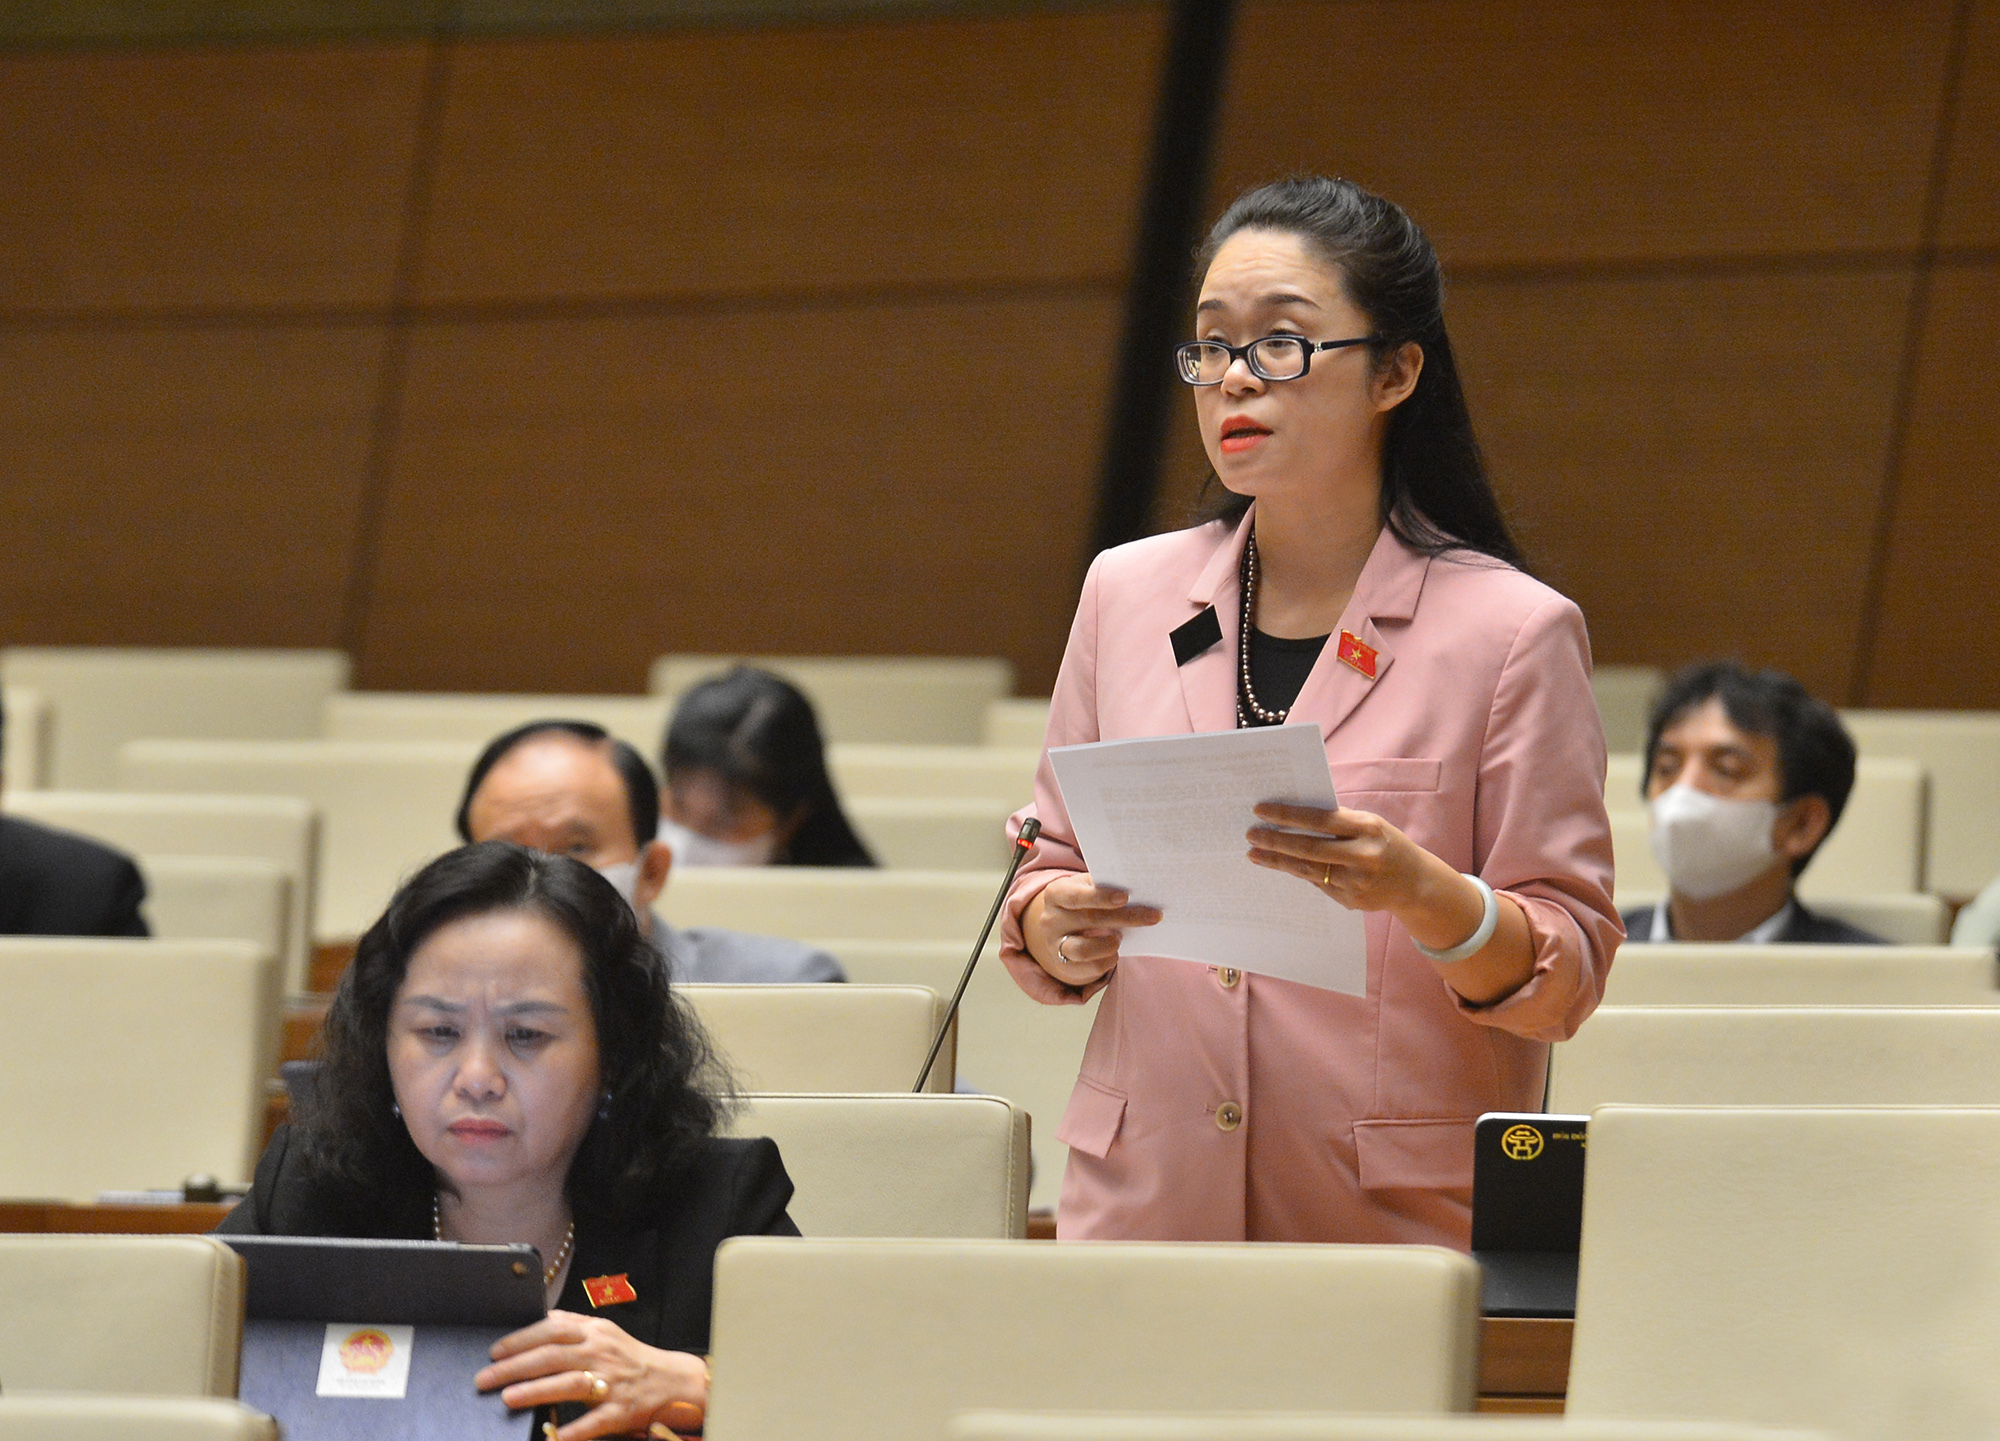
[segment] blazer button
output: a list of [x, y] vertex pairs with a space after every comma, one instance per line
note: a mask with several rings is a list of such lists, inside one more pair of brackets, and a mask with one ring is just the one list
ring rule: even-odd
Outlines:
[[1243, 1110], [1237, 1102], [1229, 1101], [1221, 1104], [1215, 1111], [1215, 1120], [1218, 1128], [1226, 1132], [1233, 1131], [1241, 1125], [1243, 1118]]
[[1235, 988], [1240, 982], [1242, 975], [1241, 971], [1233, 968], [1221, 968], [1216, 974], [1221, 985], [1225, 988]]

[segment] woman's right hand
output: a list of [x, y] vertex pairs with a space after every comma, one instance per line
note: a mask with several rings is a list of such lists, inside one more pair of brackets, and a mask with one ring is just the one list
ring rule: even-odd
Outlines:
[[1042, 889], [1030, 903], [1023, 916], [1023, 934], [1029, 953], [1046, 972], [1067, 986], [1081, 990], [1098, 981], [1118, 964], [1122, 934], [1126, 929], [1158, 924], [1162, 913], [1157, 907], [1131, 904], [1129, 893], [1119, 888], [1098, 886], [1087, 872], [1061, 876]]

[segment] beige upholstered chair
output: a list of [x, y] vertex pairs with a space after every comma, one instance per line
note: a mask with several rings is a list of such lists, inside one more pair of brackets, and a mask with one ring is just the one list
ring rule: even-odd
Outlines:
[[1664, 675], [1659, 669], [1647, 666], [1603, 665], [1595, 668], [1592, 678], [1592, 688], [1604, 729], [1607, 746], [1614, 752], [1642, 750], [1644, 745], [1650, 708], [1664, 681]]
[[291, 912], [294, 907], [291, 876], [275, 863], [255, 858], [220, 856], [142, 856], [135, 858], [148, 888], [143, 908], [152, 936], [164, 939], [245, 939], [281, 958], [281, 984], [288, 993], [305, 989], [308, 957], [289, 950]]
[[40, 692], [25, 686], [0, 686], [0, 702], [4, 702], [4, 736], [0, 736], [0, 767], [6, 791], [12, 793], [35, 791], [46, 786], [51, 721], [49, 705]]
[[273, 1419], [231, 1400], [173, 1397], [117, 1397], [66, 1395], [0, 1396], [0, 1441], [155, 1441], [278, 1441], [278, 1427]]
[[[997, 942], [990, 942], [969, 986], [957, 1020], [957, 1072], [962, 1083], [981, 1092], [1006, 1098], [1030, 1113], [1034, 1168], [1030, 1205], [1036, 1210], [1052, 1210], [1058, 1198], [1068, 1151], [1055, 1134], [1074, 1087], [1097, 1006], [1096, 998], [1082, 1006], [1047, 1006], [1024, 994], [997, 958]], [[926, 985], [948, 999], [961, 974], [970, 939], [960, 942], [825, 942], [855, 982]]]
[[319, 864], [320, 828], [318, 815], [309, 803], [292, 797], [110, 792], [45, 791], [5, 795], [2, 810], [93, 837], [132, 854], [150, 857], [246, 857], [267, 861], [283, 869], [291, 881], [285, 957], [288, 989], [301, 991], [310, 950], [311, 902]]
[[645, 696], [343, 692], [327, 698], [323, 733], [326, 739], [361, 741], [423, 741], [472, 743], [480, 747], [509, 730], [529, 722], [554, 719], [590, 721], [633, 745], [657, 767], [670, 702], [663, 696]]
[[249, 1179], [262, 1137], [265, 1079], [275, 1072], [280, 1032], [279, 966], [269, 949], [245, 942], [0, 937], [0, 996], [5, 998], [10, 1033], [0, 1064], [0, 1196], [90, 1200], [101, 1191], [177, 1186], [191, 1174], [208, 1173], [227, 1183]]
[[2000, 712], [1947, 712], [1852, 710], [1841, 713], [1866, 762], [1876, 757], [1907, 757], [1924, 766], [1932, 779], [1929, 812], [1927, 885], [1941, 894], [1963, 899], [1976, 894], [2000, 872], [2000, 747]]
[[418, 742], [141, 740], [126, 744], [119, 759], [119, 778], [126, 789], [238, 795], [255, 794], [298, 797], [310, 803], [322, 817], [321, 867], [314, 911], [315, 939], [354, 939], [379, 916], [401, 880], [433, 857], [459, 844], [452, 823], [466, 776], [481, 746], [468, 742]]
[[[1915, 947], [1943, 945], [1948, 938], [1950, 909], [1939, 896], [1920, 892], [1836, 896], [1818, 895], [1807, 897], [1807, 904], [1815, 913], [1851, 924], [1893, 946]], [[1621, 909], [1654, 906], [1661, 897], [1659, 893], [1631, 891], [1620, 885], [1617, 899]], [[1643, 817], [1625, 814], [1613, 818], [1614, 838], [1621, 829], [1636, 831], [1643, 845]]]
[[1476, 1366], [1478, 1272], [1468, 1257], [1438, 1248], [1213, 1243], [1196, 1245], [736, 1238], [717, 1251], [709, 1441], [771, 1441], [808, 1436], [831, 1441], [935, 1441], [951, 1414], [975, 1408], [1337, 1409], [1421, 1413], [1471, 1409]]
[[1670, 943], [1627, 943], [1618, 950], [1603, 997], [1606, 1006], [1660, 1005], [1691, 1006], [1757, 1005], [1792, 1006], [2000, 1005], [2000, 972], [1991, 953], [1941, 946], [1825, 946]]
[[317, 736], [325, 697], [347, 685], [351, 666], [342, 652], [306, 650], [136, 649], [105, 647], [15, 648], [0, 651], [0, 682], [37, 689], [53, 708], [53, 732], [46, 784], [58, 789], [101, 790], [119, 787], [117, 757], [123, 743], [140, 738], [284, 739]]
[[[1921, 763], [1896, 757], [1865, 756], [1859, 761], [1854, 789], [1836, 827], [1799, 880], [1800, 895], [1815, 903], [1819, 897], [1925, 891], [1925, 832], [1930, 786]], [[1643, 757], [1632, 753], [1611, 756], [1607, 776], [1606, 801], [1611, 818], [1620, 905], [1635, 904], [1627, 896], [1660, 895], [1667, 886], [1647, 843], [1643, 800], [1638, 789]]]
[[680, 867], [673, 872], [661, 901], [661, 912], [676, 926], [714, 926], [803, 939], [830, 938], [877, 940], [955, 941], [969, 949], [990, 909], [1000, 873], [768, 866], [764, 867]]
[[797, 1190], [789, 1213], [804, 1234], [814, 1237], [936, 1237], [1017, 1238], [1025, 1236], [1029, 1155], [1027, 1114], [998, 1097], [966, 1095], [749, 1095], [731, 1125], [732, 1134], [775, 1139]]
[[[944, 1000], [923, 987], [807, 984], [688, 984], [676, 989], [691, 1003], [744, 1091], [824, 1093], [910, 1092], [922, 1067], [933, 1035], [943, 1016]], [[953, 1038], [948, 1033], [928, 1086], [931, 1090], [951, 1092], [955, 1070]]]
[[[1548, 1110], [1577, 1115], [1610, 1103], [1657, 1105], [2000, 1105], [2000, 1007], [1605, 1007], [1601, 1007], [1572, 1039], [1552, 1051]], [[1592, 1165], [1598, 1155], [1593, 1131]]]
[[1013, 667], [1003, 659], [979, 657], [873, 656], [754, 656], [671, 654], [658, 657], [652, 665], [648, 689], [652, 694], [676, 697], [693, 684], [744, 662], [782, 675], [811, 697], [824, 735], [829, 742], [898, 743], [969, 745], [980, 743], [987, 704], [1012, 692]]
[[954, 1419], [945, 1432], [948, 1441], [1831, 1441], [1826, 1432], [1701, 1421], [1645, 1421], [1465, 1416], [1418, 1417], [1251, 1413], [1157, 1415], [1089, 1413], [1029, 1413], [995, 1411], [966, 1413]]
[[2000, 1109], [1663, 1109], [1617, 1106], [1593, 1117], [1567, 1416], [1576, 1421], [1660, 1415], [1814, 1426], [1843, 1441], [1970, 1441], [2000, 1434], [2000, 1210]]
[[1041, 757], [1040, 747], [839, 744], [829, 747], [828, 764], [834, 784], [845, 802], [863, 799], [983, 799], [1015, 810], [1032, 800], [1035, 771]]
[[235, 1395], [243, 1324], [244, 1268], [234, 1251], [209, 1237], [182, 1236], [0, 1235], [0, 1385], [6, 1396], [42, 1391], [227, 1398]]
[[1008, 697], [988, 703], [982, 741], [990, 746], [1040, 749], [1044, 745], [1051, 704], [1048, 697], [1032, 698]]
[[1015, 807], [1002, 800], [862, 797], [846, 801], [843, 809], [881, 865], [900, 869], [965, 870], [991, 875], [996, 885], [1010, 858], [1012, 844], [1006, 823]]

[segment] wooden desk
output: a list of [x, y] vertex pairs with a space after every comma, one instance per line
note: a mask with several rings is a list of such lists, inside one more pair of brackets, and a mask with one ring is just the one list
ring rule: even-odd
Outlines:
[[226, 1216], [229, 1206], [212, 1203], [194, 1203], [151, 1205], [82, 1205], [52, 1201], [0, 1201], [0, 1232], [27, 1233], [165, 1234], [203, 1233], [211, 1230]]
[[1481, 1412], [1560, 1414], [1564, 1408], [1573, 1332], [1572, 1320], [1482, 1317], [1481, 1325], [1481, 1355], [1477, 1405]]

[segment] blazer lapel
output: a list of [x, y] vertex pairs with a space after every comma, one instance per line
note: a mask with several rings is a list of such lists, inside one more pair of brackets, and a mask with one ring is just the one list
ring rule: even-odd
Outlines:
[[[1378, 685], [1394, 661], [1393, 648], [1376, 621], [1405, 622], [1413, 617], [1431, 559], [1406, 547], [1385, 527], [1379, 536], [1336, 629], [1327, 642], [1294, 703], [1287, 721], [1301, 723], [1318, 722], [1327, 738]], [[1346, 648], [1352, 659], [1343, 659], [1343, 633], [1353, 636], [1367, 652]], [[1372, 659], [1373, 675], [1365, 674]]]
[[[1236, 681], [1241, 623], [1240, 562], [1254, 514], [1254, 504], [1228, 542], [1217, 550], [1188, 593], [1188, 620], [1212, 606], [1221, 632], [1221, 641], [1176, 668], [1193, 732], [1229, 731], [1236, 728]], [[1171, 642], [1163, 635], [1160, 643], [1171, 647]]]

